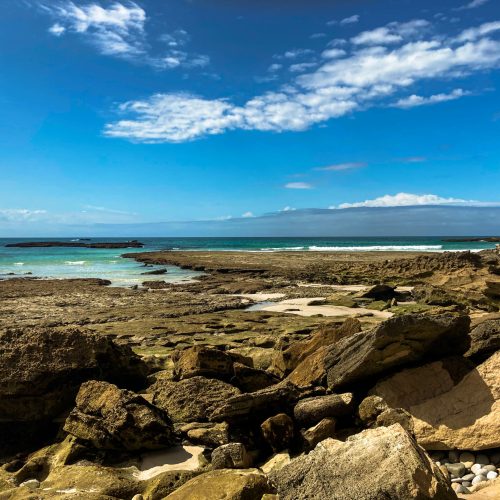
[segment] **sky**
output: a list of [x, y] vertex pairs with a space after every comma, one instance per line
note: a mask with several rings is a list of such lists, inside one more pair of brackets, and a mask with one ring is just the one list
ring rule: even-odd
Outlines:
[[357, 214], [381, 207], [491, 207], [500, 206], [500, 7], [497, 0], [358, 0], [316, 1], [212, 0], [2, 0], [0, 34], [0, 236], [43, 234], [74, 235], [75, 228], [111, 227], [136, 228], [143, 224], [186, 221], [210, 221], [214, 231], [234, 226], [234, 221], [265, 218], [271, 213], [297, 216], [306, 209], [330, 210], [334, 221], [342, 209]]

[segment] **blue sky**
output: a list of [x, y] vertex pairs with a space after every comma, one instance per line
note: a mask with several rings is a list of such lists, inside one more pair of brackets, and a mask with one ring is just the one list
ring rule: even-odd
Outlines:
[[133, 223], [251, 217], [287, 209], [422, 205], [497, 205], [500, 182], [500, 10], [497, 0], [385, 1], [286, 1], [173, 0], [167, 1], [44, 0], [3, 0], [0, 21], [0, 180], [0, 234], [5, 236], [58, 227], [61, 233], [68, 224]]

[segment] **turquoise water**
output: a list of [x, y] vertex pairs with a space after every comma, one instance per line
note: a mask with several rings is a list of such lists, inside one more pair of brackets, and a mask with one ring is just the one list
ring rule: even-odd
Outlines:
[[[38, 277], [67, 278], [87, 278], [91, 277], [109, 279], [115, 286], [127, 286], [154, 279], [177, 282], [191, 279], [201, 274], [173, 266], [166, 266], [169, 273], [159, 276], [145, 276], [140, 273], [154, 269], [145, 267], [131, 259], [124, 259], [120, 255], [131, 252], [163, 250], [188, 250], [192, 251], [211, 250], [228, 250], [259, 252], [290, 251], [371, 251], [375, 250], [388, 251], [418, 251], [435, 252], [469, 250], [477, 251], [496, 247], [494, 243], [478, 242], [455, 243], [443, 241], [445, 237], [411, 238], [402, 238], [137, 238], [145, 244], [144, 249], [98, 249], [76, 248], [6, 248], [5, 244], [22, 241], [38, 241], [34, 239], [0, 239], [0, 278], [8, 277], [9, 273], [20, 275], [28, 273]], [[91, 241], [127, 241], [132, 238], [96, 238]], [[57, 239], [65, 242], [73, 239]]]

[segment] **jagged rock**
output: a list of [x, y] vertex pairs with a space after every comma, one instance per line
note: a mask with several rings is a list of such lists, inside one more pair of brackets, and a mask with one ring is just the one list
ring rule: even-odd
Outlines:
[[325, 359], [326, 355], [329, 351], [329, 346], [322, 346], [315, 352], [307, 357], [287, 376], [286, 380], [299, 387], [306, 387], [311, 385], [322, 384], [326, 377], [326, 372]]
[[500, 297], [500, 281], [486, 281], [486, 287], [483, 293], [487, 296], [492, 298], [495, 299], [499, 299]]
[[370, 427], [375, 423], [378, 416], [383, 412], [389, 408], [386, 402], [380, 397], [375, 395], [372, 395], [365, 398], [360, 404], [358, 408], [358, 415], [361, 421], [365, 426]]
[[195, 423], [187, 424], [181, 427], [179, 431], [183, 432], [191, 443], [204, 446], [208, 448], [215, 448], [224, 444], [228, 444], [230, 440], [229, 435], [229, 428], [228, 424], [223, 422], [218, 424], [208, 423]]
[[361, 324], [358, 319], [349, 318], [341, 325], [336, 324], [324, 325], [309, 339], [292, 343], [289, 347], [282, 351], [277, 351], [274, 356], [271, 371], [281, 377], [292, 371], [304, 360], [323, 346], [330, 345], [345, 337], [361, 331]]
[[396, 498], [400, 500], [439, 498], [441, 500], [455, 500], [455, 495], [437, 467], [404, 429], [398, 423], [392, 426], [366, 430], [349, 438], [344, 442], [334, 440], [330, 438], [321, 442], [309, 454], [299, 456], [279, 470], [271, 473], [270, 477], [277, 489], [280, 500], [295, 500], [299, 498], [313, 498], [317, 500], [339, 500]]
[[294, 422], [288, 415], [284, 413], [279, 414], [268, 418], [261, 425], [261, 429], [265, 440], [270, 445], [275, 453], [288, 448], [292, 442], [294, 437]]
[[262, 420], [268, 417], [291, 409], [300, 397], [300, 392], [294, 385], [287, 382], [281, 383], [276, 385], [256, 392], [243, 394], [229, 398], [224, 404], [212, 412], [209, 420], [217, 422], [222, 421], [232, 422], [240, 420]]
[[500, 349], [500, 319], [491, 319], [483, 322], [476, 326], [470, 333], [471, 345], [465, 356], [473, 359], [476, 361], [484, 361], [489, 356]]
[[458, 293], [428, 284], [424, 285], [419, 285], [414, 288], [413, 295], [416, 301], [429, 305], [440, 306], [449, 306], [457, 304], [464, 306], [468, 305], [468, 302], [465, 296]]
[[222, 469], [204, 473], [189, 481], [165, 498], [165, 500], [213, 500], [217, 499], [232, 500], [251, 500], [260, 499], [265, 493], [274, 493], [275, 491], [269, 482], [266, 476], [257, 469], [235, 470], [226, 470]]
[[305, 445], [305, 450], [310, 450], [314, 448], [320, 442], [328, 438], [332, 438], [335, 436], [336, 424], [336, 419], [329, 417], [323, 419], [318, 423], [314, 426], [308, 429], [301, 432]]
[[368, 332], [359, 333], [342, 340], [330, 347], [325, 357], [328, 387], [335, 389], [361, 381], [366, 381], [372, 376], [382, 374], [398, 366], [457, 353], [462, 354], [468, 347], [468, 330], [470, 321], [467, 316], [459, 316], [447, 313], [436, 315], [412, 314], [393, 317], [378, 325]]
[[279, 382], [279, 379], [273, 375], [263, 370], [256, 369], [237, 362], [233, 364], [234, 376], [231, 381], [237, 386], [245, 392], [252, 392], [266, 388]]
[[209, 378], [215, 378], [223, 380], [229, 380], [233, 375], [233, 358], [228, 354], [220, 350], [203, 346], [195, 346], [179, 351], [175, 351], [172, 357], [174, 364], [174, 377], [179, 380], [190, 378], [196, 376], [201, 376]]
[[252, 463], [252, 458], [248, 453], [243, 443], [236, 443], [232, 442], [218, 447], [212, 452], [211, 459], [211, 464], [213, 469], [245, 469], [251, 467]]
[[342, 417], [350, 414], [354, 411], [353, 404], [353, 393], [335, 394], [306, 398], [298, 402], [294, 409], [294, 417], [301, 426], [310, 426], [316, 424], [321, 420], [328, 417]]
[[462, 449], [477, 450], [500, 447], [500, 376], [500, 352], [497, 352], [482, 364], [459, 380], [454, 380], [450, 374], [443, 366], [443, 362], [436, 362], [417, 368], [407, 369], [376, 385], [372, 391], [383, 398], [392, 407], [401, 407], [409, 411], [413, 417], [416, 437], [419, 443], [428, 449]]
[[387, 427], [396, 423], [401, 425], [409, 434], [414, 435], [414, 426], [413, 422], [412, 417], [409, 412], [401, 408], [388, 408], [378, 415], [375, 422], [374, 427], [380, 427], [382, 426]]
[[41, 439], [50, 437], [52, 430], [49, 422], [64, 411], [71, 408], [80, 384], [90, 379], [106, 380], [124, 387], [138, 388], [146, 383], [147, 367], [129, 347], [116, 345], [110, 337], [88, 331], [73, 328], [62, 331], [46, 328], [27, 328], [25, 329], [8, 329], [0, 335], [0, 418], [4, 432], [0, 433], [0, 449], [5, 452], [32, 445]]
[[289, 452], [285, 452], [277, 453], [273, 455], [270, 459], [260, 466], [260, 468], [265, 474], [269, 474], [272, 471], [281, 469], [284, 465], [289, 464], [291, 460]]
[[178, 382], [174, 382], [162, 379], [159, 380], [147, 390], [153, 395], [153, 404], [167, 412], [173, 422], [202, 422], [207, 421], [212, 411], [224, 403], [231, 397], [241, 394], [241, 391], [232, 385], [216, 379], [210, 379], [200, 376], [196, 376]]
[[76, 398], [76, 406], [69, 415], [64, 425], [64, 430], [73, 435], [97, 449], [135, 450], [158, 449], [169, 447], [173, 444], [173, 428], [167, 414], [163, 411], [147, 402], [144, 398], [130, 391], [119, 389], [115, 385], [104, 382], [91, 381], [83, 384]]

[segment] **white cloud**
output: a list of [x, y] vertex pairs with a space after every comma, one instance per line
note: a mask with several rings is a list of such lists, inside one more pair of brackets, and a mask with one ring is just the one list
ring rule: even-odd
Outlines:
[[414, 94], [404, 98], [398, 100], [394, 105], [394, 107], [405, 108], [403, 109], [419, 106], [439, 103], [458, 99], [463, 96], [470, 95], [470, 92], [465, 91], [461, 89], [456, 89], [451, 92], [447, 94], [443, 93], [432, 95], [428, 97], [419, 96]]
[[322, 171], [342, 171], [360, 168], [365, 167], [368, 165], [366, 162], [345, 162], [347, 163], [343, 163], [331, 165], [324, 167], [320, 167], [315, 169], [315, 170]]
[[299, 190], [307, 189], [311, 189], [314, 187], [310, 184], [305, 182], [292, 182], [285, 184], [285, 186], [284, 187], [288, 189], [301, 189]]
[[491, 22], [485, 23], [477, 27], [471, 28], [464, 31], [456, 38], [457, 43], [458, 42], [475, 41], [481, 37], [485, 36], [500, 30], [500, 21]]
[[318, 32], [320, 33], [315, 33], [309, 36], [311, 37], [308, 38], [313, 39], [318, 39], [323, 38], [327, 36], [326, 33]]
[[391, 33], [387, 27], [381, 27], [370, 31], [366, 31], [359, 34], [351, 39], [351, 42], [357, 45], [370, 45], [387, 44], [400, 42], [402, 39], [401, 35]]
[[284, 208], [279, 211], [282, 212], [295, 211], [296, 209], [296, 208], [288, 206], [285, 206]]
[[282, 56], [280, 55], [276, 55], [275, 57], [279, 59], [280, 58], [293, 59], [313, 54], [313, 51], [310, 49], [304, 49], [301, 48], [297, 49], [293, 49], [285, 52]]
[[[143, 142], [179, 142], [236, 129], [280, 132], [305, 130], [314, 125], [377, 105], [390, 106], [389, 98], [420, 82], [435, 80], [448, 81], [500, 66], [500, 41], [489, 37], [492, 28], [475, 28], [480, 33], [475, 39], [458, 42], [456, 38], [413, 39], [425, 35], [429, 30], [428, 21], [415, 20], [407, 23], [389, 23], [391, 33], [396, 33], [404, 39], [397, 47], [370, 46], [361, 48], [354, 44], [349, 54], [339, 58], [328, 58], [314, 70], [296, 76], [287, 84], [238, 104], [228, 99], [209, 99], [189, 94], [157, 94], [143, 100], [126, 102], [118, 108], [123, 118], [106, 126], [104, 135]], [[428, 97], [414, 96], [398, 98], [396, 106], [407, 107], [456, 99], [468, 93], [458, 88], [450, 94], [441, 93]]]
[[346, 51], [342, 49], [334, 48], [330, 49], [328, 49], [323, 51], [321, 55], [322, 58], [328, 59], [332, 59], [340, 57], [346, 55]]
[[178, 66], [191, 67], [198, 67], [205, 66], [209, 61], [208, 56], [191, 55], [184, 51], [179, 49], [189, 41], [189, 34], [184, 30], [177, 30], [172, 33], [162, 35], [159, 40], [166, 44], [167, 48], [160, 54], [151, 55], [150, 50], [150, 45], [147, 40], [146, 25], [147, 18], [145, 10], [133, 1], [115, 2], [105, 7], [96, 2], [79, 5], [70, 0], [58, 0], [51, 3], [42, 3], [41, 7], [43, 11], [52, 17], [56, 22], [48, 31], [58, 37], [70, 33], [81, 37], [88, 43], [96, 47], [99, 52], [104, 55], [117, 57], [142, 64], [147, 64], [159, 69], [170, 69]]
[[359, 15], [352, 15], [352, 16], [342, 19], [340, 22], [341, 25], [345, 25], [357, 23], [359, 21], [360, 17]]
[[248, 211], [247, 211], [243, 213], [241, 217], [244, 218], [250, 218], [255, 217], [253, 213], [254, 212]]
[[307, 63], [300, 63], [294, 64], [289, 67], [289, 71], [295, 73], [303, 72], [311, 68], [316, 66], [317, 64], [313, 62], [309, 63], [305, 62]]
[[12, 208], [10, 209], [0, 209], [0, 220], [10, 222], [26, 222], [37, 221], [43, 219], [49, 213], [45, 210], [35, 209], [37, 210], [23, 209]]
[[274, 63], [275, 64], [271, 64], [268, 68], [269, 73], [270, 72], [274, 72], [278, 71], [282, 68], [282, 64]]
[[337, 208], [342, 209], [349, 208], [372, 207], [388, 207], [407, 206], [430, 205], [456, 204], [459, 203], [467, 203], [470, 201], [457, 198], [446, 198], [433, 194], [425, 194], [421, 195], [401, 192], [395, 195], [386, 195], [373, 199], [361, 202], [349, 203], [345, 203], [341, 204], [337, 207], [333, 206], [329, 208]]
[[474, 9], [479, 7], [487, 3], [490, 0], [472, 0], [471, 2], [462, 6], [457, 8], [456, 10], [460, 11], [461, 10], [465, 10]]

